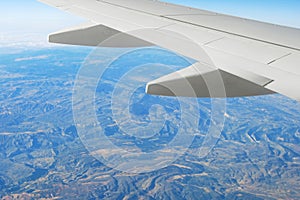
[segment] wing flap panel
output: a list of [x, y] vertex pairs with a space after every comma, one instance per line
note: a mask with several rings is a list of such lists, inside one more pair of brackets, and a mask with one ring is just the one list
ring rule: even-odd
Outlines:
[[[264, 85], [264, 87], [275, 92], [280, 93], [294, 99], [300, 101], [300, 94], [299, 90], [300, 80], [300, 76], [293, 72], [288, 72], [287, 70], [283, 70], [279, 68], [257, 62], [247, 59], [222, 52], [212, 49], [206, 49], [209, 54], [213, 59], [216, 66], [225, 71], [260, 85]], [[260, 78], [258, 77], [265, 77], [266, 79], [263, 78], [261, 82], [259, 82]], [[289, 56], [285, 57], [288, 58]]]
[[[155, 95], [172, 96], [200, 97], [208, 97], [219, 98], [230, 97], [251, 96], [269, 94], [275, 93], [274, 92], [265, 88], [264, 87], [234, 75], [221, 70], [215, 69], [197, 62], [196, 64], [184, 69], [165, 76], [155, 80], [148, 83], [146, 87], [146, 93]], [[256, 79], [262, 80], [267, 81], [266, 78], [260, 77]]]
[[279, 59], [269, 65], [272, 67], [274, 67], [283, 71], [284, 71], [295, 74], [299, 76], [300, 76], [300, 53], [296, 52], [294, 52], [289, 55], [280, 59]]
[[294, 76], [290, 76], [288, 81], [281, 80], [275, 81], [265, 87], [276, 92], [287, 96], [291, 98], [300, 102], [300, 88], [299, 90], [300, 80], [298, 75], [298, 77]]
[[49, 42], [55, 43], [66, 44], [77, 45], [92, 46], [113, 47], [137, 47], [152, 46], [150, 43], [132, 36], [118, 31], [114, 29], [107, 27], [103, 25], [87, 24], [79, 26], [49, 35]]

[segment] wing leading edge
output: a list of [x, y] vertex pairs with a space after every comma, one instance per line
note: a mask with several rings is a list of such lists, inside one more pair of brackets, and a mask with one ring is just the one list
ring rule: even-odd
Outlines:
[[[121, 37], [111, 42], [101, 45], [111, 47], [129, 47], [157, 45], [199, 61], [196, 65], [189, 67], [174, 74], [171, 74], [148, 83], [147, 92], [151, 94], [164, 95], [191, 96], [183, 86], [182, 79], [187, 80], [194, 90], [197, 97], [219, 97], [209, 93], [206, 86], [207, 81], [213, 83], [215, 73], [222, 77], [227, 97], [261, 95], [276, 92], [300, 101], [299, 87], [300, 83], [300, 30], [298, 29], [275, 25], [216, 13], [152, 0], [39, 0], [45, 3], [88, 19], [93, 23], [89, 25], [81, 26], [50, 35], [48, 41], [58, 43], [95, 46], [112, 36], [121, 33]], [[196, 50], [200, 47], [204, 50], [217, 68], [212, 70], [213, 66], [208, 66], [208, 61]], [[202, 65], [202, 70], [195, 72], [195, 66]], [[134, 31], [141, 29], [150, 29], [153, 31]], [[176, 90], [175, 94], [169, 90]]]

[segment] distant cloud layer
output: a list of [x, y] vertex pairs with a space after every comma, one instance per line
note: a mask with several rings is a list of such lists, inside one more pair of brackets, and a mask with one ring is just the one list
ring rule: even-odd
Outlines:
[[50, 43], [47, 40], [47, 34], [43, 33], [24, 33], [22, 34], [18, 32], [10, 32], [2, 33], [0, 31], [0, 54], [4, 53], [7, 54], [13, 54], [17, 53], [21, 51], [25, 51], [31, 49], [37, 49], [50, 48], [58, 45]]
[[29, 57], [19, 58], [15, 59], [15, 62], [26, 61], [33, 60], [37, 60], [46, 59], [50, 56], [48, 55], [41, 55], [39, 56]]

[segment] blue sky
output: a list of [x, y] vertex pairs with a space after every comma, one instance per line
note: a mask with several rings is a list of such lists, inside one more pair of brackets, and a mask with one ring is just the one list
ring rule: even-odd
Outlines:
[[[29, 41], [33, 40], [46, 42], [46, 35], [51, 32], [83, 22], [84, 20], [73, 15], [65, 13], [61, 11], [43, 4], [35, 0], [0, 0], [0, 44], [24, 40]], [[204, 9], [242, 17], [255, 19], [283, 25], [296, 27], [300, 28], [300, 0], [253, 0], [249, 1], [239, 0], [187, 0], [183, 1], [177, 0], [164, 0], [166, 1]]]

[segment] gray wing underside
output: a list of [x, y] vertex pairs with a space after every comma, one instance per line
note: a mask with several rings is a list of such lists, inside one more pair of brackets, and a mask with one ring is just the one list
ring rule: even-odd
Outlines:
[[[227, 97], [250, 96], [268, 94], [276, 92], [300, 101], [300, 30], [292, 28], [235, 17], [197, 9], [151, 0], [45, 0], [40, 1], [63, 10], [80, 16], [89, 20], [90, 23], [51, 34], [48, 38], [50, 42], [67, 44], [95, 46], [118, 47], [140, 47], [152, 45], [157, 45], [198, 61], [197, 63], [176, 73], [170, 74], [148, 83], [146, 92], [150, 94], [207, 97], [222, 97], [222, 95], [212, 94], [206, 86], [207, 82], [212, 82], [220, 75], [223, 80]], [[211, 59], [214, 66], [211, 66], [198, 50], [200, 46]], [[184, 87], [186, 80], [193, 89], [192, 93]], [[113, 36], [118, 36], [111, 40], [107, 40]], [[150, 31], [136, 31], [138, 30], [152, 30]]]

